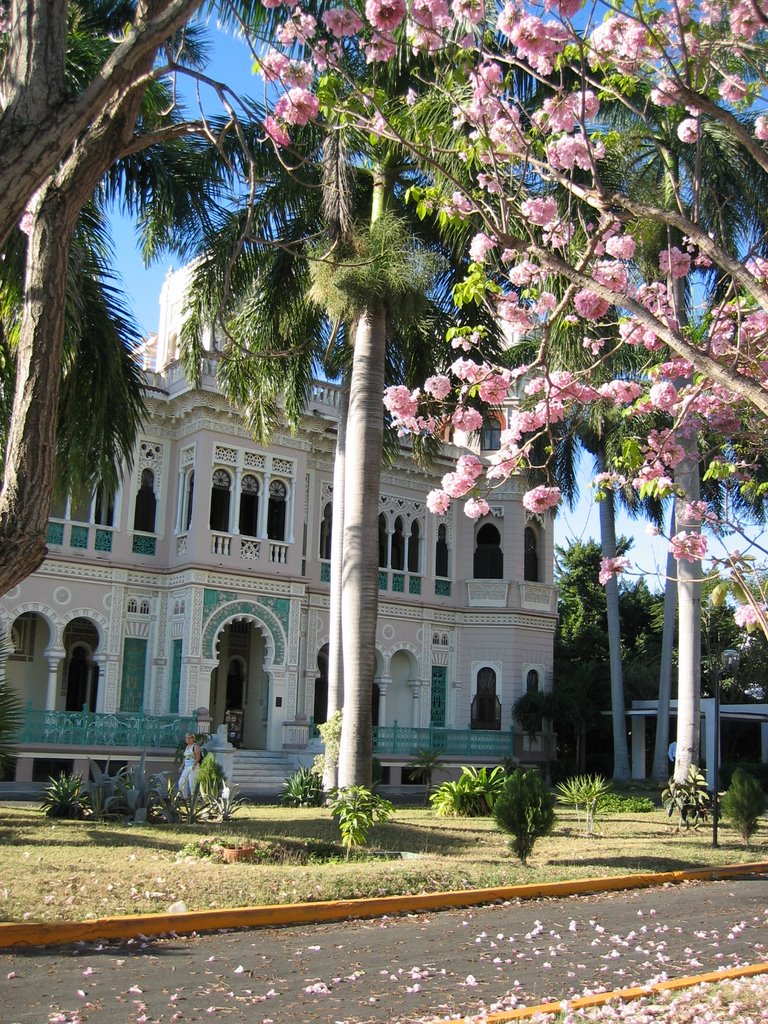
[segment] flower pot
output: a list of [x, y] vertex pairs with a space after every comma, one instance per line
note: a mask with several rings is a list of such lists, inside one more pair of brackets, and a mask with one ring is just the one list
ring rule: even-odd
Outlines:
[[250, 846], [235, 847], [237, 848], [222, 847], [221, 852], [223, 860], [227, 863], [252, 861], [254, 854], [254, 847]]

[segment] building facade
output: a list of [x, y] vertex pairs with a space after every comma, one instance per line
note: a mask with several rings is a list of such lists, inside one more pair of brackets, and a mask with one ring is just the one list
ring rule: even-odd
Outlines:
[[[177, 360], [185, 274], [169, 276], [161, 297], [160, 331], [145, 346], [148, 412], [132, 464], [114, 501], [97, 492], [84, 500], [68, 499], [51, 510], [47, 557], [40, 569], [0, 600], [0, 616], [14, 643], [7, 676], [27, 707], [16, 779], [40, 778], [56, 762], [118, 750], [129, 758], [142, 748], [167, 757], [190, 722], [217, 732], [221, 726], [238, 749], [301, 752], [311, 745], [313, 723], [325, 720], [333, 469], [338, 393], [333, 384], [315, 383], [298, 436], [278, 428], [268, 447], [257, 445], [215, 383], [218, 355], [210, 337], [200, 387], [188, 383]], [[410, 458], [406, 446], [383, 472], [379, 508], [379, 613], [376, 658], [371, 680], [375, 755], [395, 770], [421, 749], [442, 749], [454, 761], [540, 758], [540, 741], [516, 731], [510, 709], [525, 690], [551, 688], [556, 596], [553, 586], [553, 528], [549, 516], [531, 516], [522, 505], [524, 482], [513, 478], [491, 495], [492, 514], [474, 522], [455, 509], [444, 519], [429, 515], [424, 501], [459, 451], [449, 444], [441, 460], [426, 474]], [[498, 447], [498, 431], [493, 423], [479, 444]]]

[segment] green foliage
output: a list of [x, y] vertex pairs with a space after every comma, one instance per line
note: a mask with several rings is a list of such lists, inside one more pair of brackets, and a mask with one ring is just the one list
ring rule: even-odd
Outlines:
[[601, 775], [579, 775], [570, 778], [559, 784], [556, 788], [558, 799], [567, 806], [573, 807], [576, 811], [579, 827], [581, 827], [582, 813], [584, 818], [584, 834], [589, 837], [594, 836], [596, 819], [603, 808], [603, 804], [610, 792], [610, 784]]
[[46, 817], [68, 819], [81, 819], [87, 816], [89, 809], [88, 798], [82, 788], [82, 778], [78, 775], [68, 775], [62, 772], [56, 779], [51, 778], [49, 784], [45, 789], [41, 805], [43, 811]]
[[236, 785], [230, 785], [225, 782], [219, 794], [210, 801], [208, 807], [208, 814], [209, 818], [225, 822], [229, 821], [240, 808], [244, 806], [245, 802], [244, 798], [240, 796]]
[[600, 802], [599, 808], [600, 814], [648, 813], [655, 810], [656, 806], [651, 798], [632, 795], [626, 795], [613, 792], [608, 792]]
[[662, 802], [667, 811], [669, 818], [678, 813], [677, 829], [683, 826], [696, 828], [708, 816], [711, 800], [705, 777], [697, 766], [691, 765], [686, 778], [682, 783], [675, 783], [674, 776], [670, 778], [666, 788], [662, 791]]
[[506, 775], [502, 766], [497, 766], [490, 770], [485, 767], [478, 769], [472, 766], [464, 766], [459, 780], [443, 782], [431, 796], [430, 801], [437, 816], [481, 817], [490, 815], [497, 799], [504, 787]]
[[518, 769], [506, 778], [503, 790], [494, 805], [493, 815], [497, 825], [511, 836], [510, 847], [525, 866], [537, 839], [550, 833], [555, 823], [554, 798], [536, 771]]
[[394, 810], [393, 805], [387, 800], [363, 786], [351, 786], [334, 791], [331, 800], [331, 812], [338, 822], [342, 840], [348, 856], [351, 848], [365, 845], [369, 834], [376, 821], [382, 822], [388, 820]]
[[324, 745], [324, 752], [316, 756], [313, 761], [312, 770], [323, 778], [327, 772], [335, 772], [338, 766], [341, 737], [342, 721], [342, 710], [337, 710], [326, 722], [317, 726]]
[[768, 791], [768, 763], [758, 762], [749, 762], [741, 761], [738, 763], [726, 763], [721, 765], [719, 775], [721, 786], [726, 789], [729, 786], [734, 772], [739, 768], [756, 778], [761, 783], [763, 790]]
[[722, 798], [721, 805], [723, 814], [738, 832], [745, 844], [749, 845], [751, 836], [757, 831], [759, 818], [766, 810], [766, 796], [758, 780], [738, 767], [733, 773], [730, 786]]
[[314, 768], [308, 769], [302, 766], [285, 781], [283, 790], [280, 797], [280, 803], [293, 807], [319, 807], [323, 801], [323, 779]]
[[440, 764], [443, 752], [442, 750], [421, 749], [414, 760], [408, 763], [408, 767], [412, 775], [424, 781], [425, 785], [425, 802], [428, 803], [431, 795], [432, 780], [434, 772]]
[[207, 753], [203, 758], [198, 768], [196, 779], [196, 785], [199, 789], [203, 799], [209, 803], [219, 798], [226, 782], [226, 777], [223, 769], [212, 753]]

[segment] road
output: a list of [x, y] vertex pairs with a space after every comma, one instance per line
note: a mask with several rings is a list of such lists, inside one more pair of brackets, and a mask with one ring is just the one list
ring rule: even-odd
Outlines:
[[157, 1022], [240, 1021], [250, 1024], [356, 1024], [360, 1022], [403, 1024], [479, 1012], [483, 1007], [504, 1009], [606, 989], [768, 960], [768, 876], [560, 899], [540, 900], [371, 920], [226, 933], [180, 938], [3, 952], [0, 958], [0, 1021], [4, 1024], [151, 1024]]

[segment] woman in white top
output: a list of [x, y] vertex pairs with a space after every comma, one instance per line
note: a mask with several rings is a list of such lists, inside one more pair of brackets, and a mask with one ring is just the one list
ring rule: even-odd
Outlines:
[[202, 758], [201, 751], [194, 734], [188, 733], [185, 738], [186, 744], [183, 754], [182, 770], [178, 783], [178, 789], [182, 796], [191, 797], [195, 787], [198, 768]]

